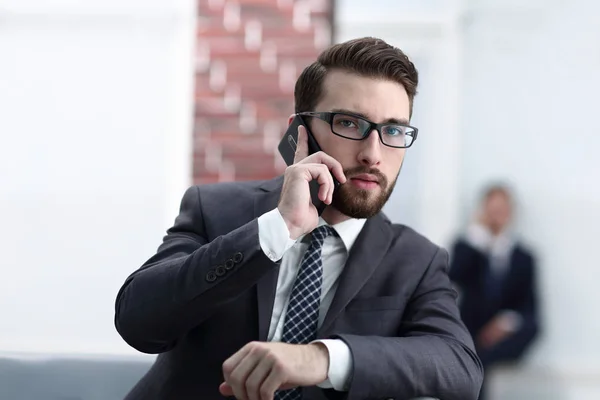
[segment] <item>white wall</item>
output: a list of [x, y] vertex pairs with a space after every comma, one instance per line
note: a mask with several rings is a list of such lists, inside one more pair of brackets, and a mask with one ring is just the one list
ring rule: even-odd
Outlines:
[[180, 197], [190, 181], [190, 152], [192, 105], [195, 1], [143, 0], [62, 0], [4, 0], [0, 9], [0, 182], [0, 352], [135, 354], [120, 338], [113, 326], [114, 298], [125, 277], [153, 254], [162, 236], [176, 214]]
[[465, 57], [463, 110], [462, 119], [464, 148], [461, 169], [461, 191], [465, 206], [473, 201], [472, 195], [487, 179], [507, 176], [516, 188], [519, 200], [519, 230], [535, 248], [540, 258], [540, 283], [544, 313], [544, 336], [530, 361], [532, 365], [550, 367], [573, 380], [573, 386], [596, 377], [595, 394], [600, 397], [600, 323], [596, 306], [600, 301], [600, 262], [595, 255], [600, 231], [600, 158], [592, 156], [600, 147], [600, 133], [597, 120], [600, 85], [598, 48], [600, 29], [597, 17], [600, 7], [596, 1], [567, 1], [533, 2], [525, 9], [520, 2], [480, 1], [465, 18]]
[[[394, 220], [409, 223], [439, 243], [448, 245], [451, 233], [457, 232], [469, 218], [481, 186], [491, 179], [506, 178], [515, 186], [519, 201], [519, 231], [534, 248], [539, 256], [541, 298], [544, 318], [544, 334], [522, 369], [498, 371], [493, 388], [497, 399], [549, 398], [554, 399], [600, 398], [600, 322], [596, 308], [600, 301], [600, 263], [595, 256], [596, 241], [600, 238], [600, 158], [592, 156], [600, 147], [600, 132], [597, 124], [600, 62], [598, 47], [600, 42], [599, 3], [589, 0], [562, 1], [558, 0], [506, 0], [438, 1], [380, 0], [366, 4], [358, 0], [338, 0], [338, 41], [365, 35], [380, 36], [407, 51], [414, 58], [421, 73], [421, 89], [415, 104], [415, 117], [421, 130], [414, 149], [409, 150], [412, 164], [402, 172], [416, 175], [399, 179], [399, 185], [387, 208]], [[406, 204], [410, 204], [413, 212], [406, 216]]]

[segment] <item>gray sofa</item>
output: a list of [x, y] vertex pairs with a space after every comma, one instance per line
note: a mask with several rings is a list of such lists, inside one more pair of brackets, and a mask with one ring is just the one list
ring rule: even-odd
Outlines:
[[150, 367], [152, 360], [141, 361], [67, 359], [35, 360], [4, 358], [0, 358], [0, 400], [121, 400], [129, 390]]
[[125, 395], [150, 367], [153, 359], [146, 361], [124, 361], [118, 360], [56, 359], [40, 361], [6, 358], [0, 358], [0, 400], [122, 400]]

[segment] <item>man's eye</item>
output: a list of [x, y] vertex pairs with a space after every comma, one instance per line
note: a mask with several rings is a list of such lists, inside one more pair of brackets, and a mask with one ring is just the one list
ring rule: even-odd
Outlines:
[[392, 136], [400, 136], [400, 135], [404, 134], [404, 130], [399, 128], [400, 127], [393, 127], [389, 126], [385, 128], [385, 134]]
[[351, 120], [345, 119], [341, 120], [339, 120], [338, 123], [342, 126], [346, 128], [352, 128], [356, 126], [355, 122]]

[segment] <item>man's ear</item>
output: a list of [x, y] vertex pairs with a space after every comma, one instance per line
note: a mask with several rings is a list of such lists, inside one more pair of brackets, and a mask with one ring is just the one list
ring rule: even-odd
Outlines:
[[288, 119], [288, 126], [292, 124], [293, 119], [295, 118], [295, 114], [291, 114]]

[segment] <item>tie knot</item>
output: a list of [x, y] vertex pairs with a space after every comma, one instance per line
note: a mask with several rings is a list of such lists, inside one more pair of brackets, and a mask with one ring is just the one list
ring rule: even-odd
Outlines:
[[313, 230], [311, 233], [311, 241], [314, 242], [318, 242], [320, 246], [321, 245], [322, 245], [325, 238], [331, 235], [335, 235], [336, 234], [334, 229], [330, 226], [326, 225], [321, 225]]

